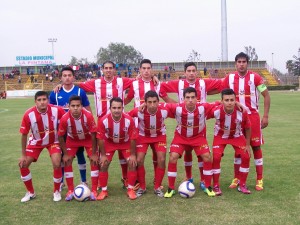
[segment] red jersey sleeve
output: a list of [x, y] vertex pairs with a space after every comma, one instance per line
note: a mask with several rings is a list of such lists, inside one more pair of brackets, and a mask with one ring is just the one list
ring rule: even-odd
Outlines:
[[135, 79], [128, 78], [126, 77], [122, 77], [123, 83], [123, 90], [125, 90], [129, 88], [130, 88], [130, 87], [132, 83]]
[[89, 130], [92, 134], [93, 133], [97, 132], [97, 126], [93, 116], [91, 113], [88, 113], [89, 117], [88, 115], [88, 124]]
[[138, 117], [138, 108], [134, 108], [134, 109], [130, 111], [127, 113], [130, 117], [135, 118], [133, 117]]
[[175, 118], [176, 112], [176, 107], [180, 104], [176, 103], [165, 103], [164, 106], [167, 110], [168, 112], [168, 117], [171, 118]]
[[214, 90], [218, 90], [220, 92], [222, 89], [222, 80], [220, 79], [203, 79], [205, 83], [206, 89], [207, 92], [214, 91]]
[[67, 117], [68, 119], [67, 115], [66, 115], [62, 117], [60, 121], [58, 132], [58, 136], [64, 136], [67, 131], [67, 126], [68, 128], [67, 123]]
[[225, 75], [227, 76], [223, 79], [222, 78], [222, 82], [221, 89], [225, 89], [230, 87], [229, 84], [229, 75]]
[[160, 93], [160, 97], [166, 97], [167, 95], [167, 93], [177, 93], [178, 91], [178, 80], [171, 80], [173, 81], [162, 82], [161, 84]]
[[29, 121], [27, 113], [25, 113], [22, 119], [22, 120], [20, 128], [20, 133], [24, 134], [28, 134], [30, 130], [30, 121]]
[[[63, 117], [64, 114], [66, 113], [62, 107], [58, 107], [57, 105], [58, 111], [58, 120], [59, 120]], [[58, 122], [59, 122], [59, 121], [58, 121]]]
[[255, 80], [254, 78], [255, 85], [256, 87], [262, 84], [264, 84], [264, 80], [263, 79], [259, 74], [255, 74]]
[[138, 131], [136, 127], [135, 126], [134, 122], [132, 118], [130, 118], [130, 124], [128, 132], [128, 134], [130, 138], [130, 140], [134, 140], [138, 138]]
[[103, 120], [101, 119], [98, 124], [97, 131], [97, 138], [99, 139], [103, 139], [101, 140], [105, 139], [105, 127], [103, 123]]
[[134, 98], [134, 90], [133, 85], [131, 82], [130, 86], [127, 96], [128, 99], [131, 100]]
[[93, 79], [94, 80], [90, 80], [86, 82], [83, 82], [79, 83], [79, 87], [83, 89], [83, 90], [87, 92], [91, 92], [95, 93], [95, 80]]

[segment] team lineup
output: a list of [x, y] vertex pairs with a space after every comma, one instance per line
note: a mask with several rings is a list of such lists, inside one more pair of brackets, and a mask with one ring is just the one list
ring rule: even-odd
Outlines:
[[[232, 145], [234, 152], [234, 177], [229, 188], [237, 188], [240, 193], [251, 194], [246, 184], [249, 171], [251, 154], [253, 155], [256, 171], [256, 180], [255, 189], [259, 191], [263, 190], [263, 159], [261, 145], [263, 144], [262, 129], [268, 126], [268, 118], [270, 106], [270, 96], [262, 76], [247, 69], [249, 58], [245, 53], [239, 53], [235, 58], [237, 72], [229, 73], [223, 80], [197, 78], [197, 68], [194, 62], [185, 63], [184, 70], [185, 79], [175, 80], [161, 83], [152, 73], [151, 60], [145, 59], [140, 62], [140, 75], [135, 79], [115, 76], [115, 64], [109, 60], [103, 63], [104, 77], [74, 85], [74, 72], [71, 67], [64, 67], [61, 72], [61, 84], [48, 96], [47, 92], [39, 91], [35, 94], [35, 105], [25, 112], [20, 126], [22, 153], [19, 163], [21, 177], [27, 191], [21, 202], [26, 202], [36, 197], [29, 168], [32, 162], [37, 161], [42, 150], [47, 147], [53, 167], [53, 201], [60, 201], [65, 178], [68, 190], [64, 200], [69, 201], [74, 198], [73, 168], [72, 163], [76, 155], [82, 183], [87, 186], [86, 171], [86, 161], [83, 153], [85, 148], [90, 162], [91, 184], [90, 201], [103, 200], [109, 196], [108, 187], [109, 166], [117, 150], [122, 173], [122, 181], [129, 199], [133, 200], [145, 194], [147, 190], [144, 161], [149, 146], [151, 147], [154, 171], [154, 194], [159, 197], [171, 198], [175, 194], [177, 171], [177, 161], [182, 157], [184, 161], [186, 180], [193, 183], [192, 166], [192, 150], [196, 154], [199, 170], [199, 187], [210, 197], [222, 195], [219, 179], [221, 172], [221, 161], [226, 145]], [[164, 121], [168, 118], [174, 118], [177, 125], [168, 151], [167, 149], [166, 127]], [[215, 120], [212, 149], [210, 149], [206, 137], [206, 122], [209, 118]], [[97, 124], [94, 119], [86, 92], [94, 92], [95, 107], [97, 118]], [[206, 103], [207, 95], [217, 94], [221, 94], [220, 101]], [[263, 98], [263, 114], [261, 118], [258, 112], [259, 98], [261, 94]], [[134, 98], [134, 109], [124, 113], [124, 105], [130, 103]], [[167, 191], [163, 191], [162, 181], [166, 172], [168, 179]], [[178, 97], [177, 101], [169, 97], [167, 93], [176, 93]], [[166, 102], [159, 102], [160, 98]]]

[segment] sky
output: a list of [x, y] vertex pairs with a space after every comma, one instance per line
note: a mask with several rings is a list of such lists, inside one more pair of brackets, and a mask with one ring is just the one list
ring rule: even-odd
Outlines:
[[[16, 56], [39, 55], [52, 55], [52, 43], [48, 42], [48, 38], [56, 38], [57, 42], [53, 43], [55, 59], [57, 64], [66, 64], [70, 62], [72, 56], [79, 58], [86, 58], [90, 61], [95, 61], [95, 57], [100, 47], [107, 47], [110, 42], [121, 42], [132, 46], [143, 54], [144, 58], [148, 58], [155, 62], [180, 62], [185, 61], [193, 49], [199, 53], [201, 61], [219, 61], [221, 57], [221, 0], [109, 0], [87, 0], [83, 1], [75, 0], [56, 0], [46, 1], [28, 0], [24, 1], [16, 0], [2, 0], [0, 10], [0, 66], [14, 66]], [[269, 66], [286, 73], [285, 65], [286, 61], [298, 55], [298, 50], [300, 46], [299, 12], [300, 4], [299, 0], [276, 1], [272, 0], [227, 0], [227, 25], [228, 47], [228, 60], [233, 61], [236, 54], [245, 50], [245, 46], [251, 46], [255, 48], [259, 60], [266, 60]]]

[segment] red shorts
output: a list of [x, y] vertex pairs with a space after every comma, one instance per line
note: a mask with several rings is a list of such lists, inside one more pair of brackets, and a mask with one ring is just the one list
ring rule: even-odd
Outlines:
[[[67, 150], [67, 154], [71, 156], [75, 157], [76, 154], [79, 148], [79, 147], [68, 147]], [[84, 146], [88, 156], [91, 156], [92, 154], [92, 147], [90, 147]], [[81, 147], [83, 146], [79, 146]]]
[[166, 153], [167, 147], [167, 143], [165, 142], [154, 142], [156, 143], [151, 143], [145, 144], [137, 143], [136, 145], [136, 149], [137, 153], [145, 153], [146, 155], [149, 146], [149, 144], [151, 148], [156, 152], [161, 152]]
[[38, 159], [40, 154], [44, 148], [47, 148], [50, 156], [53, 154], [57, 153], [61, 154], [62, 152], [60, 148], [59, 144], [55, 143], [56, 144], [51, 144], [46, 146], [40, 147], [32, 146], [28, 145], [26, 148], [25, 152], [26, 156], [28, 156], [34, 158], [34, 162], [36, 162]]
[[[218, 145], [213, 145], [213, 155], [218, 154], [222, 155], [223, 156], [224, 154], [224, 150], [227, 144], [220, 144]], [[245, 146], [236, 146], [232, 145], [232, 146], [234, 149], [236, 154], [240, 156], [240, 155], [244, 154], [245, 150]]]
[[106, 141], [104, 141], [104, 148], [106, 152], [110, 152], [118, 150], [125, 150], [130, 149], [130, 141], [125, 143], [113, 143]]
[[[115, 151], [119, 151], [123, 156], [123, 158], [127, 160], [130, 156], [131, 155], [130, 150], [131, 149], [126, 149], [128, 150], [115, 150], [107, 152], [106, 150], [106, 155], [109, 161], [112, 161], [112, 159], [114, 155]], [[100, 157], [101, 159], [101, 155], [100, 153]]]
[[248, 114], [249, 118], [251, 122], [251, 136], [250, 145], [253, 146], [259, 146], [263, 144], [264, 144], [263, 135], [262, 137], [261, 122], [260, 117], [258, 113], [251, 113], [253, 114]]
[[173, 140], [170, 147], [170, 151], [171, 153], [174, 152], [178, 153], [181, 157], [182, 155], [185, 150], [194, 149], [195, 152], [197, 156], [207, 153], [210, 153], [209, 145], [208, 144], [206, 138], [198, 138], [198, 145], [193, 145], [177, 143], [176, 144], [176, 140], [174, 138]]

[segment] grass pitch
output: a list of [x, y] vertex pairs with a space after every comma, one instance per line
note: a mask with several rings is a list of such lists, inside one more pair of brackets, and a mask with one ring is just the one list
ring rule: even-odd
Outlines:
[[[300, 224], [300, 177], [299, 173], [300, 149], [300, 92], [271, 92], [271, 106], [269, 122], [269, 126], [264, 130], [265, 144], [262, 148], [264, 155], [264, 190], [260, 192], [255, 191], [255, 168], [252, 158], [249, 177], [247, 182], [252, 195], [244, 195], [228, 188], [233, 176], [233, 151], [231, 147], [227, 147], [222, 162], [221, 185], [223, 193], [221, 197], [208, 198], [198, 187], [199, 177], [196, 157], [194, 157], [193, 172], [195, 182], [197, 189], [195, 196], [190, 199], [183, 199], [177, 194], [171, 199], [158, 198], [153, 193], [153, 169], [150, 150], [146, 158], [146, 164], [147, 194], [134, 201], [128, 200], [120, 182], [121, 172], [116, 155], [109, 169], [109, 198], [100, 202], [86, 202], [82, 203], [74, 201], [70, 202], [52, 202], [52, 191], [53, 185], [51, 163], [47, 151], [43, 151], [37, 163], [30, 165], [37, 198], [24, 204], [19, 201], [25, 195], [25, 189], [20, 177], [18, 166], [18, 159], [21, 155], [19, 127], [24, 111], [35, 103], [33, 98], [0, 100], [0, 148], [1, 154], [0, 161], [1, 195], [0, 212], [0, 224], [133, 224], [262, 224]], [[168, 145], [171, 141], [176, 121], [168, 119], [167, 123], [168, 137]], [[179, 160], [178, 167], [177, 188], [184, 177], [183, 162]], [[208, 122], [208, 138], [210, 145], [212, 140], [213, 120]], [[79, 173], [74, 159], [74, 179], [75, 185], [79, 183]], [[219, 99], [219, 96], [211, 96], [208, 101]], [[167, 189], [167, 175], [162, 183]], [[67, 189], [63, 189], [62, 196], [64, 197]]]

